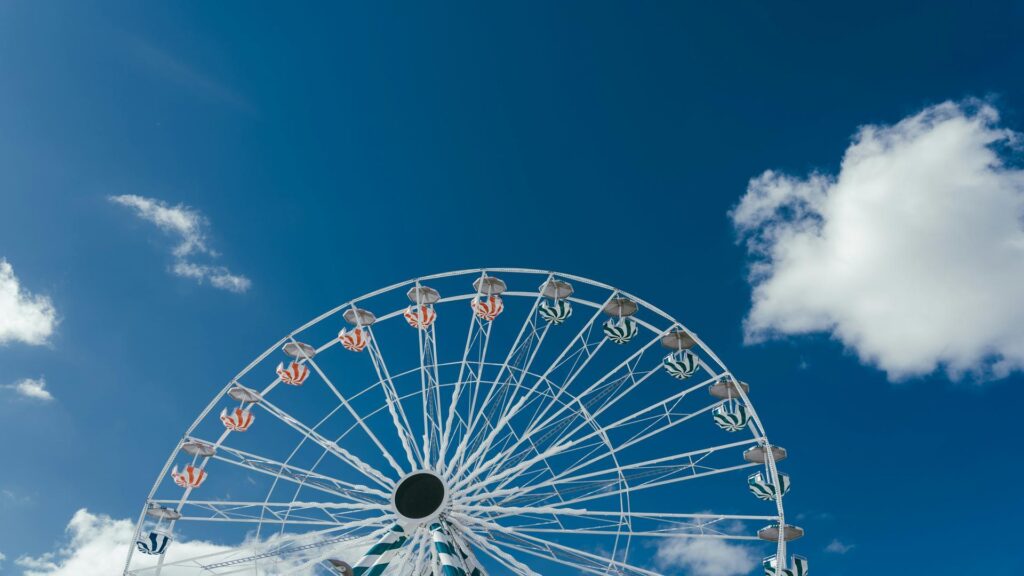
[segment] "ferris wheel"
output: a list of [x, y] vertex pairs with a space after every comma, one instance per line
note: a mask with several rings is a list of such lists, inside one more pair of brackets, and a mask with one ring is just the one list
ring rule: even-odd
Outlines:
[[806, 576], [808, 559], [787, 553], [787, 543], [804, 535], [802, 529], [786, 522], [783, 500], [791, 481], [776, 465], [787, 457], [786, 449], [770, 443], [751, 400], [754, 390], [735, 376], [693, 330], [634, 295], [586, 278], [544, 271], [502, 268], [458, 271], [422, 277], [383, 288], [342, 304], [289, 333], [231, 379], [196, 418], [166, 462], [141, 512], [123, 574], [137, 576], [204, 574], [394, 576], [541, 575], [576, 573], [657, 576], [669, 570], [673, 549], [711, 542], [763, 548], [763, 573], [769, 576]]

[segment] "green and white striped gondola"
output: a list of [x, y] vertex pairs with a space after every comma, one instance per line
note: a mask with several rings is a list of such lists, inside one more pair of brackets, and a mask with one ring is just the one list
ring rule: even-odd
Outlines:
[[603, 324], [603, 330], [608, 339], [617, 344], [625, 344], [632, 340], [638, 333], [638, 326], [636, 321], [628, 317], [622, 317], [617, 320], [613, 319], [609, 320]]
[[663, 359], [663, 365], [667, 373], [676, 379], [683, 380], [692, 376], [700, 367], [700, 361], [696, 354], [689, 350], [681, 350], [681, 351], [670, 354]]
[[740, 431], [746, 427], [751, 419], [750, 413], [745, 404], [738, 402], [724, 402], [713, 410], [713, 417], [716, 424], [721, 428], [729, 432], [736, 432]]
[[792, 555], [789, 568], [778, 569], [776, 554], [764, 559], [762, 564], [764, 569], [765, 576], [807, 576], [809, 572], [807, 558], [797, 555]]
[[551, 303], [541, 302], [538, 309], [538, 313], [544, 320], [550, 324], [557, 325], [561, 324], [572, 315], [573, 310], [570, 303], [566, 300], [556, 300]]
[[440, 576], [467, 576], [466, 572], [460, 565], [460, 557], [455, 552], [445, 531], [440, 523], [435, 522], [430, 526], [431, 536], [433, 541], [437, 559], [440, 569]]
[[[765, 475], [761, 470], [748, 476], [748, 486], [751, 492], [759, 499], [767, 501], [775, 500], [777, 491], [776, 485], [766, 479]], [[790, 490], [790, 480], [788, 475], [783, 473], [778, 473], [779, 487], [783, 496]]]
[[398, 551], [407, 541], [404, 529], [396, 523], [375, 545], [371, 547], [353, 567], [353, 576], [379, 576], [384, 573]]

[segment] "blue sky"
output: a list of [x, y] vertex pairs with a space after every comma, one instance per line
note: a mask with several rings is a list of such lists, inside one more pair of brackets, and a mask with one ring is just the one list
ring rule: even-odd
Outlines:
[[[791, 2], [688, 6], [679, 3], [349, 4], [257, 9], [244, 3], [6, 3], [0, 4], [0, 251], [29, 307], [43, 315], [41, 332], [11, 331], [0, 350], [0, 458], [6, 464], [0, 485], [0, 572], [20, 574], [17, 557], [37, 558], [66, 544], [65, 527], [79, 508], [118, 519], [135, 516], [158, 469], [187, 425], [228, 377], [291, 328], [354, 295], [417, 275], [476, 266], [516, 266], [560, 270], [597, 279], [641, 295], [695, 327], [734, 370], [760, 386], [755, 401], [771, 435], [792, 451], [786, 469], [800, 486], [786, 499], [809, 534], [798, 546], [820, 574], [964, 573], [1015, 574], [1024, 571], [1020, 533], [1016, 411], [1022, 400], [1021, 229], [1022, 183], [1017, 135], [1024, 130], [1022, 4], [872, 2], [827, 7]], [[181, 250], [181, 235], [162, 231], [113, 198], [129, 195], [190, 208], [201, 245]], [[213, 284], [224, 273], [239, 277], [225, 289]], [[191, 278], [175, 265], [193, 264]]]

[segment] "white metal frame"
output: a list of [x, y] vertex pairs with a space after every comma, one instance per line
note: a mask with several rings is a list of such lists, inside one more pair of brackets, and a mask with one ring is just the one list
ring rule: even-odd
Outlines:
[[[736, 523], [786, 523], [781, 493], [775, 499], [774, 514], [683, 513], [673, 510], [639, 512], [632, 509], [631, 495], [684, 482], [726, 476], [740, 480], [748, 468], [762, 465], [743, 462], [742, 451], [754, 445], [769, 445], [762, 423], [742, 387], [736, 387], [752, 418], [745, 438], [701, 448], [641, 457], [639, 447], [652, 447], [685, 424], [711, 426], [710, 411], [721, 402], [704, 391], [710, 383], [733, 374], [697, 334], [658, 308], [626, 292], [574, 275], [529, 269], [489, 268], [436, 274], [392, 285], [344, 303], [310, 321], [274, 344], [242, 370], [218, 393], [190, 426], [158, 476], [146, 500], [180, 510], [179, 523], [229, 523], [254, 526], [257, 537], [272, 535], [280, 555], [289, 552], [280, 542], [304, 538], [332, 545], [341, 533], [346, 540], [368, 541], [398, 519], [390, 504], [397, 481], [414, 470], [434, 470], [450, 488], [440, 517], [457, 545], [495, 568], [515, 574], [538, 574], [533, 562], [548, 567], [564, 564], [594, 574], [656, 575], [650, 566], [629, 563], [632, 539], [713, 538], [740, 541], [756, 540], [755, 525], [737, 533]], [[263, 376], [252, 371], [286, 343], [302, 340], [306, 332], [326, 321], [340, 327], [344, 310], [371, 308], [376, 297], [463, 276], [468, 289], [477, 278], [490, 275], [521, 285], [519, 275], [528, 275], [534, 287], [553, 277], [607, 295], [603, 302], [570, 296], [576, 322], [554, 327], [540, 320], [536, 310], [543, 297], [537, 290], [508, 290], [501, 298], [533, 301], [525, 318], [516, 320], [508, 311], [490, 323], [473, 315], [466, 302], [481, 295], [471, 290], [439, 299], [437, 323], [469, 320], [462, 360], [445, 362], [438, 358], [436, 323], [417, 333], [418, 367], [393, 373], [384, 357], [401, 352], [382, 349], [372, 330], [389, 320], [402, 321], [403, 307], [380, 314], [374, 326], [361, 327], [371, 335], [366, 351], [377, 379], [361, 386], [335, 384], [316, 360], [339, 343], [333, 338], [319, 345], [315, 357], [303, 360], [312, 370], [307, 386], [315, 381], [327, 387], [339, 403], [317, 423], [308, 425], [273, 403], [280, 380], [275, 378], [260, 391], [264, 400], [251, 408], [263, 418], [275, 418], [301, 437], [291, 454], [275, 459], [230, 447], [230, 431], [206, 440], [194, 436], [197, 428], [211, 417], [233, 384]], [[196, 461], [219, 471], [236, 468], [273, 478], [265, 501], [191, 499], [193, 490], [185, 489], [178, 498], [157, 498], [186, 440], [199, 439], [216, 447], [217, 454]], [[644, 384], [662, 372], [660, 337], [679, 328], [693, 336], [705, 375], [675, 388]], [[616, 296], [633, 299], [644, 312], [635, 318], [643, 331], [628, 346], [609, 345], [600, 328], [603, 305]], [[419, 576], [436, 569], [427, 526], [415, 526], [387, 573]], [[533, 367], [543, 345], [554, 331], [576, 333], [546, 367]], [[600, 377], [582, 378], [592, 360], [611, 347], [629, 355]], [[612, 417], [616, 405], [631, 400], [640, 386], [667, 391], [665, 397]], [[300, 449], [315, 445], [323, 451], [313, 466], [304, 468], [291, 462]], [[519, 327], [513, 343], [506, 351], [491, 345], [492, 330], [510, 330]], [[159, 575], [166, 562], [162, 555], [154, 567], [136, 568], [131, 550], [123, 573]], [[199, 574], [233, 574], [192, 558], [173, 562], [176, 567], [194, 566]], [[344, 434], [332, 439], [319, 432], [327, 421], [351, 421]], [[347, 479], [316, 470], [326, 459], [346, 465]], [[738, 480], [735, 499], [753, 510], [757, 505]], [[587, 550], [570, 539], [576, 534], [600, 541]], [[438, 371], [458, 366], [458, 378], [446, 383]], [[398, 383], [417, 378], [419, 389], [401, 393]], [[778, 470], [769, 449], [767, 467], [770, 478], [777, 482]], [[263, 549], [248, 557], [255, 563], [279, 553]], [[286, 486], [296, 487], [291, 500], [275, 498]], [[786, 544], [780, 536], [773, 552], [786, 559]], [[135, 527], [137, 538], [146, 524], [145, 506]], [[314, 574], [317, 557], [297, 569]], [[380, 470], [366, 460], [381, 459], [388, 464]], [[422, 417], [419, 431], [410, 415]], [[373, 409], [355, 407], [373, 401]], [[303, 536], [293, 530], [315, 530]], [[236, 557], [229, 566], [245, 564]]]

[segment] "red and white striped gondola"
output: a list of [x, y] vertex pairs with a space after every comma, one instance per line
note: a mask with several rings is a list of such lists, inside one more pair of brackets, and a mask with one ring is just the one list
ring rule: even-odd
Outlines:
[[369, 337], [366, 331], [362, 328], [356, 328], [352, 329], [342, 329], [339, 333], [338, 338], [344, 348], [349, 351], [360, 352], [366, 347], [369, 341]]
[[406, 310], [403, 315], [410, 326], [420, 329], [427, 329], [436, 321], [437, 314], [432, 306], [424, 305], [415, 306], [411, 304]]
[[278, 365], [276, 371], [282, 383], [294, 386], [301, 386], [309, 376], [310, 372], [309, 368], [305, 365], [298, 362], [292, 361], [286, 367], [283, 362]]
[[496, 295], [492, 295], [484, 299], [477, 298], [471, 301], [471, 305], [477, 317], [489, 322], [494, 320], [497, 316], [501, 314], [504, 309], [504, 304], [501, 297]]
[[188, 464], [181, 471], [176, 465], [172, 470], [171, 475], [175, 484], [183, 488], [198, 488], [204, 482], [207, 477], [207, 473], [204, 469], [197, 467], [193, 464]]
[[255, 417], [250, 410], [239, 407], [229, 412], [227, 408], [223, 409], [220, 415], [221, 421], [228, 430], [235, 432], [244, 432], [253, 424]]

